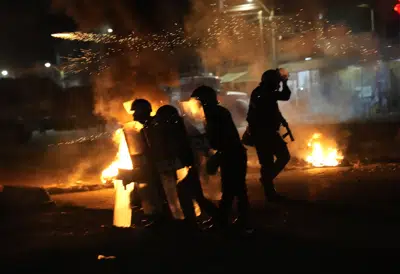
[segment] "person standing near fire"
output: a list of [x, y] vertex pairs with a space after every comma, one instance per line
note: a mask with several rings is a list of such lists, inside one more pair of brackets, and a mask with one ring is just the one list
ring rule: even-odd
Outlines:
[[[281, 126], [288, 127], [288, 123], [284, 118], [279, 108], [278, 101], [288, 101], [291, 96], [291, 92], [287, 84], [288, 78], [288, 72], [283, 69], [265, 71], [262, 76], [261, 83], [254, 90], [251, 95], [249, 109], [247, 117], [248, 127], [244, 135], [243, 140], [246, 145], [245, 137], [246, 133], [250, 136], [252, 144], [255, 146], [261, 168], [261, 180], [264, 190], [266, 201], [276, 202], [284, 200], [284, 197], [280, 195], [276, 192], [273, 180], [284, 168], [288, 163], [290, 159], [290, 154], [286, 143], [280, 135], [279, 130]], [[282, 91], [279, 90], [282, 82]], [[273, 160], [275, 155], [276, 161]]]
[[218, 207], [204, 196], [199, 176], [199, 172], [195, 162], [195, 156], [183, 119], [176, 108], [170, 105], [164, 105], [158, 109], [154, 119], [160, 130], [157, 131], [158, 134], [162, 134], [164, 138], [159, 138], [163, 147], [159, 147], [160, 150], [163, 149], [169, 154], [174, 156], [172, 157], [178, 161], [174, 161], [178, 165], [175, 170], [185, 167], [187, 168], [187, 172], [183, 178], [178, 178], [177, 190], [180, 203], [186, 222], [192, 227], [197, 229], [196, 215], [193, 201], [196, 201], [202, 212], [204, 212], [215, 221], [218, 216]]
[[[150, 190], [153, 194], [154, 197], [156, 197], [153, 202], [155, 203], [155, 209], [156, 211], [153, 217], [157, 221], [163, 220], [171, 218], [171, 215], [169, 211], [168, 207], [165, 202], [166, 201], [166, 197], [161, 181], [161, 179], [157, 170], [154, 162], [151, 155], [150, 148], [151, 147], [147, 147], [145, 152], [148, 166], [150, 170], [148, 172], [150, 176], [149, 181]], [[142, 124], [144, 128], [149, 126], [153, 119], [151, 115], [152, 109], [150, 102], [144, 99], [136, 99], [131, 106], [131, 110], [133, 113], [133, 120]], [[138, 189], [134, 188], [137, 190], [132, 193], [132, 203], [135, 205], [138, 201], [144, 198], [139, 196]], [[145, 135], [141, 128], [140, 132], [144, 139]], [[147, 140], [143, 142], [147, 144]]]
[[219, 205], [220, 211], [220, 224], [226, 228], [230, 223], [230, 217], [234, 198], [238, 199], [238, 218], [236, 223], [241, 228], [246, 228], [248, 220], [248, 215], [249, 203], [247, 193], [246, 179], [247, 167], [247, 152], [241, 141], [238, 131], [234, 123], [230, 113], [227, 109], [219, 105], [216, 91], [210, 87], [206, 86], [202, 86], [193, 91], [191, 97], [200, 101], [203, 107], [206, 121], [206, 136], [212, 149], [218, 151], [208, 160], [215, 162], [215, 166], [219, 166], [220, 169], [222, 189], [222, 198]]

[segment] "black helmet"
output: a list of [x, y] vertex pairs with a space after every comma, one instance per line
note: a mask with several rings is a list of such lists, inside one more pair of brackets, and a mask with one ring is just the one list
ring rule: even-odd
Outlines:
[[165, 105], [161, 107], [160, 107], [157, 111], [155, 118], [157, 122], [163, 122], [172, 123], [178, 121], [180, 117], [178, 110], [173, 106], [169, 105]]
[[272, 69], [264, 72], [261, 79], [261, 83], [267, 85], [267, 86], [271, 86], [273, 87], [278, 86], [281, 80], [281, 76], [280, 75], [279, 70], [272, 70]]
[[196, 98], [197, 99], [204, 105], [216, 105], [218, 104], [217, 93], [214, 89], [208, 86], [200, 86], [194, 90], [191, 96], [192, 98]]
[[150, 102], [144, 99], [137, 99], [132, 103], [131, 110], [132, 111], [134, 111], [133, 116], [134, 121], [137, 121], [143, 124], [145, 124], [149, 119], [151, 115], [152, 109]]
[[138, 99], [134, 100], [131, 106], [131, 111], [135, 111], [146, 112], [151, 113], [152, 111], [152, 107], [149, 101], [148, 101], [144, 99]]

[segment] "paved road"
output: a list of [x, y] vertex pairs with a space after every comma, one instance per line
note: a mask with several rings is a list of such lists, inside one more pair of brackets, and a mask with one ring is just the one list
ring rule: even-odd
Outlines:
[[[249, 194], [253, 210], [253, 221], [256, 225], [301, 235], [302, 237], [330, 239], [335, 240], [340, 235], [340, 240], [355, 243], [359, 246], [367, 243], [379, 246], [395, 245], [399, 243], [397, 235], [400, 228], [399, 214], [400, 204], [400, 187], [399, 183], [400, 175], [398, 164], [387, 164], [385, 165], [371, 165], [357, 168], [341, 167], [288, 171], [281, 174], [277, 180], [277, 189], [292, 199], [292, 201], [281, 205], [269, 204], [265, 210], [262, 192], [258, 179], [258, 174], [256, 170], [249, 173], [248, 178]], [[113, 209], [114, 192], [112, 188], [89, 192], [55, 195], [51, 196], [59, 205], [74, 205], [100, 209]], [[218, 198], [218, 187], [217, 180], [212, 180], [205, 190], [208, 196], [214, 199]]]
[[[400, 164], [377, 164], [357, 167], [316, 168], [300, 170], [292, 170], [281, 173], [277, 179], [276, 184], [278, 191], [294, 199], [313, 201], [325, 201], [356, 204], [365, 206], [374, 202], [376, 206], [385, 205], [400, 199]], [[79, 193], [75, 193], [60, 195], [55, 195], [53, 198], [62, 203], [72, 203], [84, 206], [106, 208], [112, 208], [113, 204], [113, 189], [106, 189], [95, 192]], [[263, 201], [262, 188], [258, 181], [258, 169], [251, 169], [247, 177], [250, 197], [253, 203], [258, 203]], [[215, 200], [219, 199], [219, 192], [218, 177], [213, 177], [208, 184], [204, 185], [205, 191], [210, 198]]]

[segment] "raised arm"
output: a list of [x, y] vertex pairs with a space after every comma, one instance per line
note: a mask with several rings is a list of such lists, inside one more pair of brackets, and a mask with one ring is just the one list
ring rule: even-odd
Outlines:
[[289, 100], [291, 96], [291, 92], [287, 84], [287, 80], [282, 82], [283, 83], [283, 87], [282, 91], [274, 91], [273, 90], [272, 95], [276, 101], [287, 101]]

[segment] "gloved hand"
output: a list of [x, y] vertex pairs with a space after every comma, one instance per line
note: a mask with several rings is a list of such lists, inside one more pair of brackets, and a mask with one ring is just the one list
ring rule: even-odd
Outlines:
[[286, 83], [289, 77], [289, 73], [286, 69], [282, 68], [279, 68], [278, 70], [280, 75], [283, 82]]

